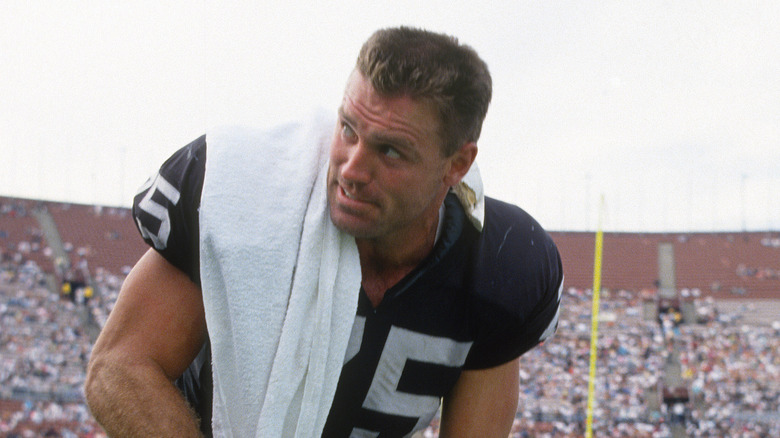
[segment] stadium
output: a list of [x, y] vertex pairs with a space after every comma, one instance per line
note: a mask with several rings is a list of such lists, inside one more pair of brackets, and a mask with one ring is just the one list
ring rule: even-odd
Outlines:
[[[378, 28], [403, 24], [451, 33], [481, 53], [493, 76], [493, 99], [481, 134], [478, 160], [486, 194], [523, 207], [547, 229], [560, 250], [565, 276], [558, 330], [553, 337], [521, 357], [519, 401], [510, 437], [780, 437], [780, 147], [780, 2], [513, 2], [355, 2], [190, 2], [111, 2], [86, 0], [76, 8], [69, 2], [0, 2], [0, 158], [0, 437], [106, 437], [85, 403], [83, 388], [92, 347], [114, 306], [126, 275], [148, 247], [138, 234], [129, 209], [135, 189], [173, 152], [217, 125], [244, 125], [266, 128], [296, 120], [318, 107], [335, 113], [362, 41]], [[440, 424], [436, 418], [417, 438], [438, 437]]]
[[[695, 233], [604, 233], [603, 238], [592, 422], [593, 436], [640, 437], [684, 436], [707, 437], [780, 437], [780, 231]], [[129, 209], [6, 197], [0, 197], [0, 382], [0, 436], [105, 437], [87, 409], [82, 388], [91, 347], [112, 308], [125, 275], [147, 247], [137, 233]], [[556, 336], [522, 357], [520, 397], [512, 437], [577, 437], [585, 435], [587, 412], [596, 233], [552, 231], [551, 235], [560, 249], [566, 275], [562, 312]], [[438, 436], [436, 419], [422, 436]]]

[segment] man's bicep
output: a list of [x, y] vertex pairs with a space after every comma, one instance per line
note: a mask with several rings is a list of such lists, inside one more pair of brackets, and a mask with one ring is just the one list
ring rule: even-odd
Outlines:
[[519, 357], [501, 365], [485, 369], [463, 371], [451, 392], [443, 400], [441, 431], [440, 437], [445, 438], [478, 436], [489, 437], [506, 437], [510, 431], [517, 409], [519, 386]]
[[204, 313], [200, 289], [181, 271], [172, 265], [151, 248], [139, 261], [125, 280], [118, 299], [94, 348], [93, 355], [107, 354], [132, 363], [152, 363], [160, 368], [170, 380], [177, 378], [186, 368], [197, 354], [205, 339], [206, 334]]

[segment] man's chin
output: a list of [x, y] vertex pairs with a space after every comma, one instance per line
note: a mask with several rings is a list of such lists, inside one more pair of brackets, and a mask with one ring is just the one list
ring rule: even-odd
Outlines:
[[340, 212], [334, 213], [332, 210], [330, 215], [331, 221], [338, 230], [342, 232], [350, 235], [356, 238], [372, 238], [376, 233], [376, 227], [363, 221], [358, 220], [357, 218], [351, 217]]
[[364, 227], [357, 226], [353, 224], [345, 224], [333, 222], [338, 230], [344, 233], [352, 236], [356, 238], [369, 238], [373, 236], [373, 234], [368, 228]]

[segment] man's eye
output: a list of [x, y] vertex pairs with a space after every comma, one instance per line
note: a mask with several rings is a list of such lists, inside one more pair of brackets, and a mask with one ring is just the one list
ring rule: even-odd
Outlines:
[[345, 138], [349, 139], [353, 139], [357, 137], [353, 129], [348, 125], [344, 123], [342, 125], [342, 134]]
[[381, 152], [385, 155], [390, 158], [396, 159], [401, 158], [399, 151], [395, 148], [389, 145], [385, 145], [381, 146]]

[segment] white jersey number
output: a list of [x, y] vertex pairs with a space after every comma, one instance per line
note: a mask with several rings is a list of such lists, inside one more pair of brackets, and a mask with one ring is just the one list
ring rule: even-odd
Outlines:
[[153, 243], [156, 249], [161, 250], [166, 249], [171, 229], [171, 225], [170, 216], [167, 208], [152, 199], [155, 193], [159, 193], [175, 206], [180, 198], [180, 192], [163, 177], [158, 173], [153, 180], [151, 178], [139, 191], [139, 193], [149, 187], [144, 197], [138, 204], [139, 208], [157, 219], [161, 222], [158, 230], [155, 234], [146, 227], [136, 218], [140, 232], [144, 238], [150, 239]]

